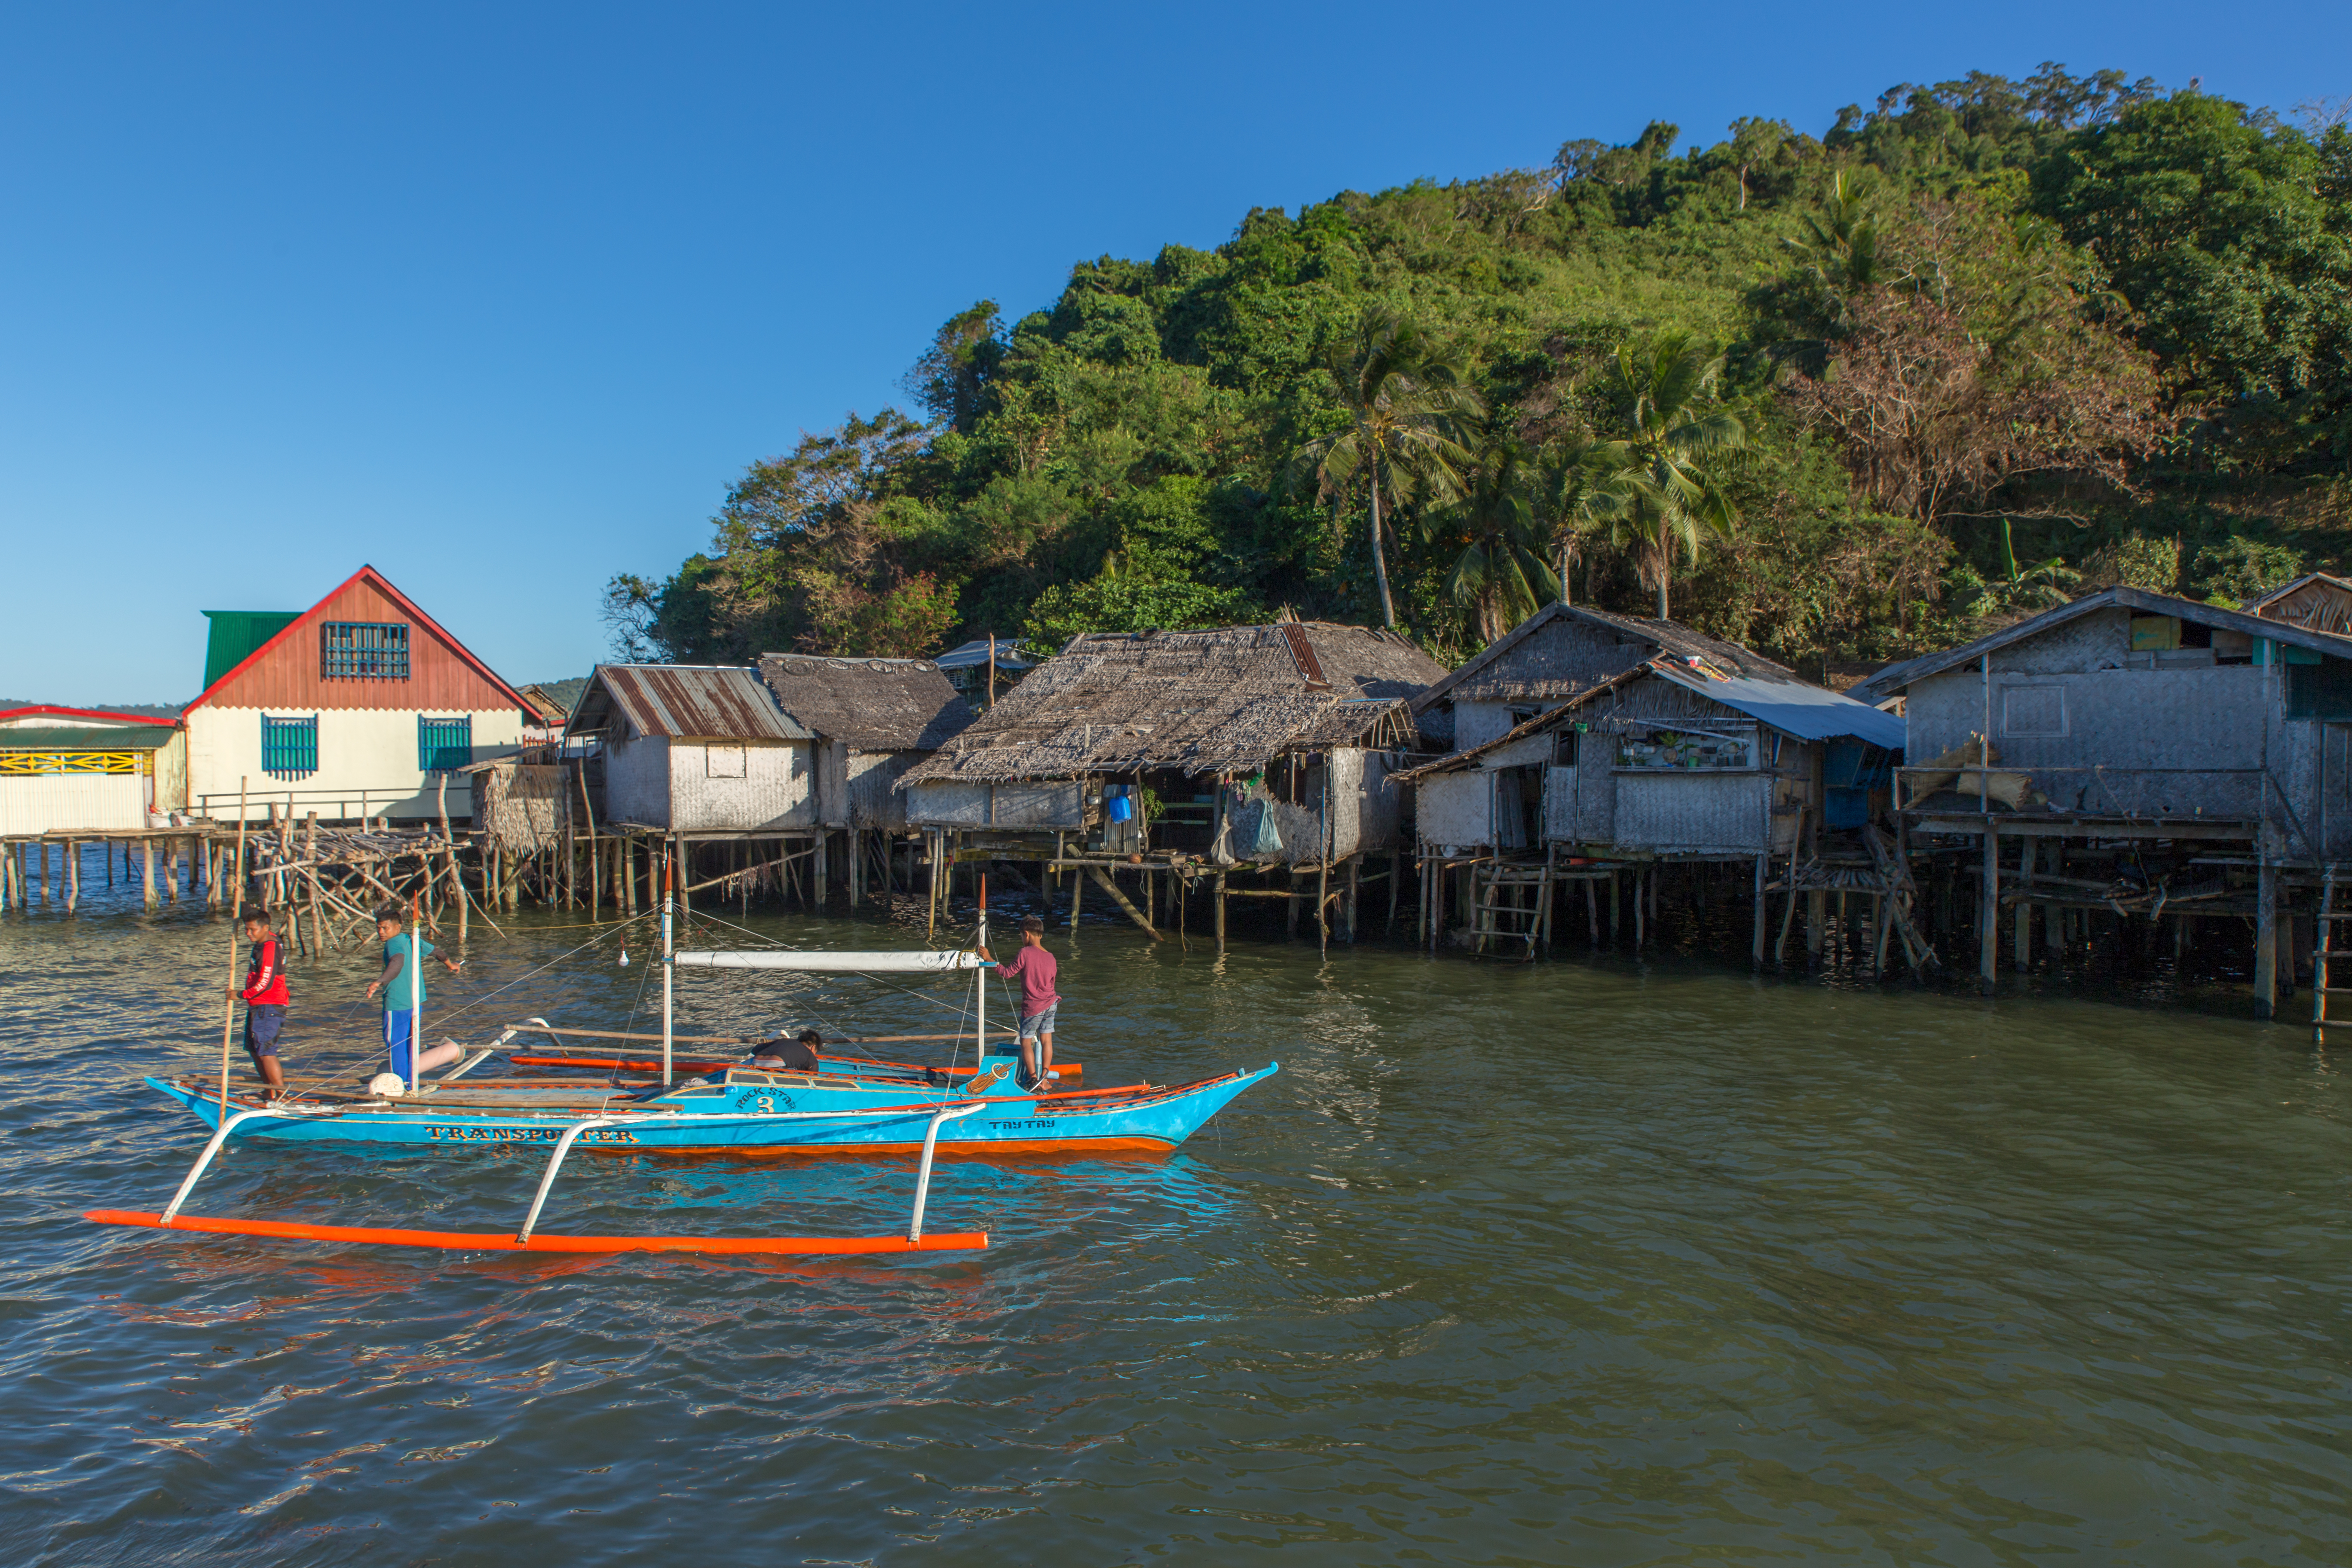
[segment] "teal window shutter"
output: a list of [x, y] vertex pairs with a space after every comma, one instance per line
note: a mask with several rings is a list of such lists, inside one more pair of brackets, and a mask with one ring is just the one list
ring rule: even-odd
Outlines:
[[328, 623], [321, 625], [321, 678], [325, 679], [408, 679], [410, 675], [410, 628], [403, 623]]
[[260, 717], [263, 771], [279, 781], [296, 781], [312, 776], [318, 769], [318, 720], [316, 714], [303, 717], [272, 716], [265, 713]]
[[452, 772], [467, 765], [473, 760], [470, 735], [470, 716], [436, 717], [420, 715], [418, 721], [419, 768], [425, 773]]

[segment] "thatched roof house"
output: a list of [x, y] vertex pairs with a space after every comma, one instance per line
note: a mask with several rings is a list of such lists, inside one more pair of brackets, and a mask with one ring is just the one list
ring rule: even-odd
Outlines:
[[934, 660], [865, 658], [771, 653], [761, 656], [759, 672], [782, 711], [823, 739], [818, 751], [819, 798], [824, 827], [895, 830], [906, 826], [906, 799], [893, 787], [906, 772], [958, 734], [978, 716]]
[[[1080, 635], [900, 783], [910, 795], [909, 821], [940, 826], [1072, 831], [1099, 825], [1105, 789], [1137, 788], [1175, 806], [1155, 847], [1206, 849], [1225, 812], [1215, 782], [1252, 778], [1251, 790], [1322, 824], [1316, 835], [1283, 832], [1286, 842], [1306, 838], [1294, 858], [1315, 858], [1315, 837], [1338, 857], [1393, 838], [1397, 812], [1383, 755], [1413, 743], [1411, 700], [1445, 672], [1412, 641], [1394, 634], [1327, 623], [1288, 622], [1205, 630]], [[1175, 843], [1188, 828], [1200, 844]]]
[[2340, 636], [2352, 636], [2352, 581], [2322, 573], [2310, 573], [2245, 602], [2240, 608], [2258, 617]]

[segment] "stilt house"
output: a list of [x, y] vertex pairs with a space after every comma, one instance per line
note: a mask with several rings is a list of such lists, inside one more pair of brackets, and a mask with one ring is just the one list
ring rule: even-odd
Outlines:
[[143, 832], [186, 805], [186, 731], [169, 719], [40, 705], [0, 710], [0, 837], [85, 832]]
[[1451, 732], [1456, 750], [1404, 775], [1416, 785], [1418, 836], [1424, 853], [1438, 857], [1538, 855], [1555, 845], [1601, 855], [1723, 858], [1787, 853], [1802, 812], [1814, 828], [1859, 828], [1904, 737], [1901, 721], [1816, 686], [1762, 657], [1675, 624], [1552, 604], [1419, 699], [1423, 730]]
[[1154, 872], [1201, 866], [1348, 871], [1351, 884], [1361, 856], [1402, 848], [1400, 799], [1388, 776], [1416, 742], [1410, 700], [1445, 673], [1422, 649], [1399, 635], [1327, 623], [1292, 622], [1226, 628], [1078, 636], [901, 780], [910, 825], [951, 837], [966, 857], [1030, 860], [1088, 871], [1098, 882], [1124, 867]]
[[565, 736], [600, 743], [604, 783], [601, 810], [604, 825], [689, 838], [768, 837], [812, 833], [820, 826], [815, 733], [782, 710], [754, 668], [738, 666], [599, 665], [572, 711]]
[[430, 820], [446, 805], [453, 817], [471, 814], [467, 765], [520, 746], [530, 704], [373, 567], [364, 567], [305, 612], [211, 612], [205, 689], [184, 710], [190, 809], [201, 816], [234, 819], [242, 792], [248, 817], [263, 817], [274, 807], [293, 818], [314, 811], [329, 822], [383, 816]]
[[2257, 617], [2352, 637], [2352, 581], [2314, 572], [2246, 602], [2242, 608]]
[[1523, 952], [1547, 931], [1555, 886], [1561, 881], [1606, 879], [1613, 896], [1621, 872], [1646, 877], [1657, 863], [1751, 862], [1759, 931], [1769, 860], [1815, 853], [1823, 832], [1863, 828], [1885, 790], [1905, 736], [1901, 720], [1825, 689], [1757, 655], [1677, 625], [1552, 604], [1420, 699], [1423, 730], [1451, 730], [1457, 750], [1398, 775], [1413, 787], [1430, 933], [1444, 926], [1440, 889], [1456, 868], [1463, 924]]
[[1908, 764], [1896, 772], [1896, 805], [1917, 847], [1965, 849], [1971, 864], [1948, 869], [1976, 876], [1981, 974], [1990, 981], [1997, 967], [1999, 916], [2013, 907], [2018, 960], [2028, 961], [2034, 909], [2042, 910], [2049, 949], [2062, 953], [2082, 911], [2254, 918], [2258, 930], [2255, 990], [2266, 1008], [2309, 933], [2281, 945], [2273, 930], [2283, 889], [2306, 888], [2315, 900], [2326, 868], [2352, 859], [2352, 641], [2301, 622], [2296, 602], [2326, 599], [2307, 578], [2243, 612], [2125, 587], [2107, 588], [1968, 644], [1888, 667], [1854, 689], [1866, 700], [1905, 696]]
[[[908, 833], [908, 797], [895, 787], [906, 773], [971, 724], [978, 716], [936, 662], [925, 659], [840, 658], [770, 653], [762, 657], [759, 671], [782, 710], [816, 737], [817, 808], [822, 829], [847, 833], [845, 865], [853, 900], [860, 899], [875, 875], [886, 889], [898, 879], [889, 840]], [[912, 864], [904, 872], [911, 886]]]

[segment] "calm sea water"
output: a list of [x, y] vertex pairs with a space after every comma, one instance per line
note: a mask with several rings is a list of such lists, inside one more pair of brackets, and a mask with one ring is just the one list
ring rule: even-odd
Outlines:
[[[2352, 1558], [2347, 1083], [2293, 1027], [2076, 997], [1972, 997], [1754, 977], [1724, 962], [1564, 955], [1525, 968], [1270, 941], [1185, 952], [1108, 925], [1064, 936], [1063, 1049], [1097, 1083], [1183, 1078], [1277, 1058], [1286, 1068], [1164, 1160], [942, 1165], [930, 1223], [992, 1232], [988, 1253], [908, 1262], [470, 1257], [103, 1230], [76, 1217], [87, 1205], [161, 1206], [202, 1142], [138, 1075], [216, 1066], [227, 929], [184, 908], [150, 918], [100, 894], [81, 915], [0, 921], [1, 1152], [9, 1198], [0, 1532], [14, 1560], [59, 1563], [2341, 1563]], [[551, 1205], [551, 1229], [878, 1234], [904, 1221], [906, 1164], [653, 1163], [576, 1158]], [[497, 1228], [520, 1219], [540, 1163], [491, 1152], [405, 1157], [243, 1149], [205, 1179], [201, 1212]], [[642, 948], [558, 957], [595, 933], [528, 915], [436, 992], [466, 1031], [529, 1012], [604, 1027], [647, 1016]], [[681, 1028], [823, 1016], [908, 1031], [954, 1026], [935, 1001], [871, 985], [701, 977], [684, 984]], [[296, 963], [296, 1071], [362, 1061], [368, 956]], [[842, 947], [907, 940], [885, 926], [753, 917], [761, 932]]]

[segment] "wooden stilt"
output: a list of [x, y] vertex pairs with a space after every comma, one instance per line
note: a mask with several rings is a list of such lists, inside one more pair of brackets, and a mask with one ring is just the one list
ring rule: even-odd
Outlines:
[[78, 908], [79, 887], [79, 847], [78, 840], [67, 839], [63, 845], [64, 868], [67, 912], [73, 913]]
[[1156, 942], [1165, 939], [1145, 915], [1119, 890], [1111, 876], [1099, 868], [1089, 867], [1088, 872], [1118, 908]]
[[1989, 991], [1996, 982], [1999, 955], [1998, 943], [1999, 901], [1998, 826], [1988, 816], [1984, 829], [1982, 877], [1979, 902], [1979, 973], [1980, 985]]
[[1214, 927], [1217, 951], [1221, 955], [1225, 952], [1226, 933], [1226, 897], [1227, 873], [1221, 869], [1216, 874], [1214, 883]]
[[1327, 957], [1330, 933], [1328, 915], [1329, 901], [1328, 898], [1329, 863], [1327, 855], [1318, 861], [1317, 879], [1316, 908], [1319, 949]]
[[1755, 858], [1753, 875], [1753, 897], [1751, 963], [1759, 969], [1764, 963], [1767, 928], [1769, 923], [1767, 886], [1769, 856], [1759, 855]]
[[[2053, 964], [2063, 961], [2066, 948], [2065, 932], [2065, 910], [2054, 905], [2044, 905], [2043, 915], [2044, 947]], [[2049, 871], [2054, 876], [2063, 876], [2063, 839], [2050, 842], [2047, 851], [2050, 860]]]
[[1388, 888], [1388, 907], [1383, 931], [1384, 938], [1392, 938], [1404, 860], [1402, 849], [1391, 851], [1391, 867]]
[[2253, 979], [2253, 991], [2259, 1016], [2270, 1018], [2275, 1010], [2277, 981], [2277, 897], [2276, 876], [2265, 841], [2258, 837], [2258, 883], [2256, 900], [2257, 933]]
[[1825, 890], [1814, 889], [1806, 893], [1806, 950], [1809, 962], [1818, 962], [1825, 948], [1827, 895]]
[[155, 839], [149, 837], [141, 842], [143, 850], [142, 908], [151, 912], [158, 909], [158, 894], [155, 877], [156, 864]]

